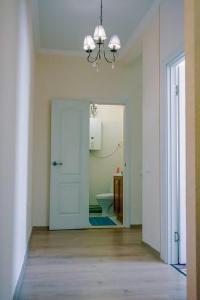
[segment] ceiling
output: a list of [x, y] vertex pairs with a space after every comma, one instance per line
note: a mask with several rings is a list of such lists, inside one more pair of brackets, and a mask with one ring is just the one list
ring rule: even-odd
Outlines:
[[[34, 23], [37, 45], [40, 50], [43, 49], [51, 51], [62, 51], [72, 53], [78, 53], [82, 52], [83, 39], [86, 34], [93, 34], [95, 27], [99, 22], [100, 6], [100, 0], [33, 0], [34, 4]], [[137, 27], [156, 0], [103, 0], [103, 24], [108, 38], [113, 34], [118, 34], [120, 38], [123, 48], [127, 45]]]

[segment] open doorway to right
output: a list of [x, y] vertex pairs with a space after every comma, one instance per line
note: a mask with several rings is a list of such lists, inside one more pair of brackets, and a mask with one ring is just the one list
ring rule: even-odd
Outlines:
[[169, 90], [168, 113], [168, 187], [168, 222], [169, 228], [168, 233], [168, 246], [169, 260], [174, 267], [180, 272], [185, 275], [187, 275], [186, 248], [186, 143], [185, 104], [185, 58], [183, 54], [169, 65], [168, 82]]

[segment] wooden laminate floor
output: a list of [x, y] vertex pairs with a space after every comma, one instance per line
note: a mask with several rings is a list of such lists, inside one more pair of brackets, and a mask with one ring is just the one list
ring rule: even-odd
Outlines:
[[173, 268], [161, 262], [153, 251], [141, 243], [141, 231], [139, 230], [117, 228], [118, 229], [99, 229], [79, 230], [50, 232], [46, 230], [35, 230], [33, 233], [30, 246], [30, 253], [26, 267], [23, 281], [18, 299], [23, 300], [116, 300], [182, 300], [186, 299], [186, 278]]

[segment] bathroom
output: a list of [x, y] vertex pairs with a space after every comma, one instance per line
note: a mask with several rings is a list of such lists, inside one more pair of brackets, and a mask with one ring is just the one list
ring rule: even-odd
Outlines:
[[123, 141], [124, 131], [124, 105], [106, 105], [90, 104], [90, 116], [89, 153], [89, 220], [91, 226], [106, 227], [123, 227], [123, 177], [124, 155], [124, 145]]

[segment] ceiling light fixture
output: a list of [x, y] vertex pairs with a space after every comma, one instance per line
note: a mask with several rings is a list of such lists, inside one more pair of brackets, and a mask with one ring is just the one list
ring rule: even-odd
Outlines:
[[[88, 53], [87, 60], [88, 62], [93, 64], [93, 66], [97, 68], [97, 72], [99, 69], [99, 63], [101, 62], [101, 58], [104, 57], [105, 61], [108, 63], [112, 64], [112, 69], [114, 69], [116, 59], [116, 55], [121, 47], [120, 38], [116, 35], [112, 36], [108, 45], [109, 51], [109, 55], [107, 54], [108, 52], [105, 48], [105, 41], [107, 38], [105, 31], [102, 24], [103, 22], [103, 7], [102, 0], [101, 0], [100, 13], [100, 25], [96, 26], [93, 37], [93, 39], [91, 35], [87, 35], [84, 40], [83, 49]], [[95, 55], [93, 55], [95, 48], [97, 48], [97, 51]]]

